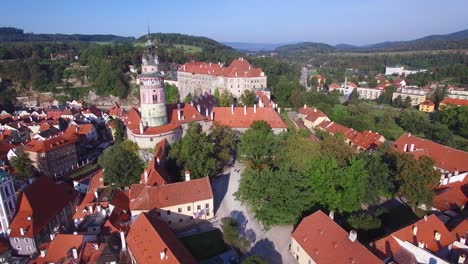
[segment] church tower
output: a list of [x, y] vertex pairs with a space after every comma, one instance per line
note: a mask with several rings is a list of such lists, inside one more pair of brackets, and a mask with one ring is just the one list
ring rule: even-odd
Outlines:
[[138, 77], [138, 83], [140, 84], [141, 122], [140, 127], [152, 127], [165, 125], [168, 122], [166, 105], [164, 87], [164, 80], [159, 69], [159, 60], [155, 51], [156, 47], [152, 41], [148, 31], [148, 38], [145, 44], [146, 50], [142, 57], [142, 72]]

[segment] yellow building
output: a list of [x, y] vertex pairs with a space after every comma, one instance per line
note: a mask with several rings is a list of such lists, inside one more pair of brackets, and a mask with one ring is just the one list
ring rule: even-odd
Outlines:
[[435, 105], [432, 101], [428, 100], [425, 101], [419, 104], [419, 111], [428, 112], [429, 112], [429, 113], [434, 111], [435, 109]]

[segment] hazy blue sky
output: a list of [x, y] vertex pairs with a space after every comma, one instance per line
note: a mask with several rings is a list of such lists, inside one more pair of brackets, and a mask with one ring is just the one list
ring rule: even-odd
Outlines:
[[310, 41], [330, 43], [368, 44], [389, 40], [408, 40], [432, 34], [443, 34], [468, 29], [468, 0], [331, 0], [320, 1], [312, 0], [187, 0], [147, 1], [95, 0], [72, 1], [64, 0], [1, 0], [0, 26], [12, 26], [22, 28], [27, 32], [44, 33], [108, 33], [126, 36], [139, 36], [145, 33], [148, 22], [153, 32], [173, 32], [205, 36], [221, 41], [260, 42], [269, 43], [299, 41]]

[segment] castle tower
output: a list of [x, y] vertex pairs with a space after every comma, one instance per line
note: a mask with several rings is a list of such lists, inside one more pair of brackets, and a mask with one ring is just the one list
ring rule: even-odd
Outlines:
[[159, 60], [157, 55], [154, 50], [156, 48], [148, 31], [148, 38], [145, 44], [146, 50], [142, 57], [142, 72], [138, 77], [138, 82], [140, 85], [140, 98], [141, 108], [140, 106], [142, 125], [144, 127], [150, 127], [161, 126], [168, 123], [164, 87], [164, 81], [159, 70]]

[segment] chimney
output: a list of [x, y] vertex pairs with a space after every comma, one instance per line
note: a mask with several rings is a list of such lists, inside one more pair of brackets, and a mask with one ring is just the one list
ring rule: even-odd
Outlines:
[[46, 250], [40, 250], [40, 255], [43, 259], [44, 258], [46, 254]]
[[347, 85], [347, 76], [345, 76], [345, 81], [344, 86], [346, 89]]
[[54, 234], [50, 234], [50, 240], [53, 241], [55, 237], [55, 235]]
[[190, 171], [186, 170], [185, 173], [185, 181], [190, 181]]
[[143, 123], [141, 120], [139, 126], [140, 134], [143, 134], [144, 132], [144, 128]]
[[466, 244], [466, 237], [464, 236], [462, 237], [460, 237], [460, 241], [459, 242], [464, 245]]
[[441, 239], [441, 234], [440, 233], [436, 231], [434, 237], [436, 241], [440, 241]]
[[408, 148], [408, 145], [406, 144], [404, 144], [404, 152], [407, 152]]
[[213, 110], [212, 109], [210, 116], [212, 121], [213, 119], [214, 121], [214, 114]]
[[120, 231], [120, 235], [122, 247], [122, 252], [125, 252], [127, 248], [126, 249], [126, 244], [125, 235], [123, 231]]
[[349, 239], [351, 242], [355, 242], [357, 238], [357, 231], [353, 230], [351, 230], [349, 234]]
[[205, 110], [205, 115], [206, 117], [209, 116], [209, 111], [207, 107]]
[[180, 103], [177, 103], [177, 109], [180, 109]]
[[231, 108], [231, 112], [233, 116], [234, 114], [234, 106], [232, 103]]
[[428, 219], [426, 214], [424, 217], [425, 222], [427, 222]]
[[96, 199], [100, 197], [99, 196], [97, 191], [98, 190], [94, 191], [94, 194]]
[[254, 113], [256, 113], [256, 109], [257, 111], [256, 106], [258, 105], [254, 104]]
[[144, 175], [145, 183], [149, 182], [148, 181], [148, 174], [147, 170], [144, 171]]
[[278, 114], [282, 113], [281, 112], [281, 108], [279, 106], [278, 108]]
[[314, 107], [314, 113], [318, 112], [317, 111], [316, 107], [315, 109]]
[[157, 165], [161, 164], [160, 163], [160, 159], [158, 158], [156, 158]]
[[306, 109], [307, 105], [305, 103], [304, 105], [304, 109]]
[[418, 227], [415, 225], [413, 228], [413, 236], [416, 236], [417, 235]]
[[244, 115], [247, 115], [247, 107], [248, 106], [244, 105]]
[[24, 228], [20, 228], [20, 232], [23, 237], [25, 234], [25, 229]]
[[198, 103], [197, 108], [197, 110], [200, 114], [201, 112], [201, 107]]
[[418, 242], [418, 247], [423, 248], [425, 248], [425, 243], [421, 241]]
[[179, 108], [177, 111], [178, 120], [180, 121], [181, 119], [181, 112]]
[[160, 252], [160, 259], [162, 260], [166, 258], [166, 249], [164, 249], [164, 250]]
[[330, 211], [329, 215], [330, 219], [332, 219], [333, 221], [334, 217], [334, 211]]
[[72, 248], [73, 259], [78, 259], [78, 253], [76, 248]]
[[459, 264], [463, 264], [464, 263], [466, 259], [466, 255], [462, 253], [459, 257], [458, 262]]
[[414, 146], [415, 148], [414, 144], [411, 144], [410, 148], [410, 152], [413, 152], [414, 150]]
[[190, 103], [191, 106], [195, 106], [194, 105], [193, 99]]

